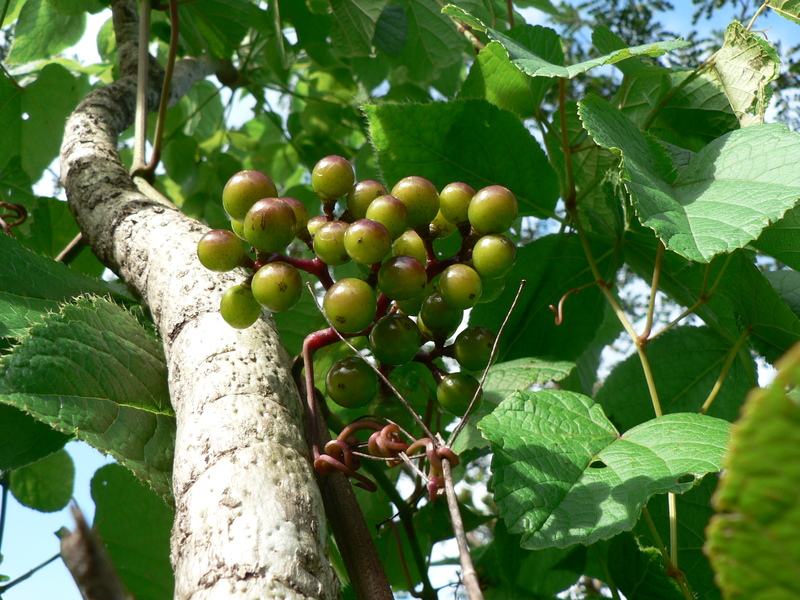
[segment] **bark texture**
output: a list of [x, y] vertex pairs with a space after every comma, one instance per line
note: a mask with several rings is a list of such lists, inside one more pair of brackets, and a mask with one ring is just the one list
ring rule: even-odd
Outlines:
[[[168, 205], [138, 192], [116, 150], [118, 134], [133, 122], [135, 101], [135, 76], [129, 75], [87, 96], [68, 121], [61, 156], [61, 175], [71, 208], [85, 237], [98, 257], [134, 289], [149, 307], [164, 343], [168, 366], [170, 392], [178, 423], [173, 478], [176, 517], [172, 539], [172, 558], [176, 576], [176, 599], [237, 598], [311, 599], [337, 597], [337, 579], [327, 559], [327, 537], [323, 507], [303, 433], [303, 410], [289, 368], [289, 361], [269, 316], [243, 332], [232, 329], [220, 317], [218, 307], [222, 291], [241, 280], [244, 273], [214, 274], [203, 268], [196, 259], [196, 244], [207, 228]], [[136, 3], [122, 0], [113, 3], [123, 73], [131, 73], [126, 55], [136, 56], [130, 20]], [[177, 66], [170, 97], [177, 100], [193, 82], [208, 75], [209, 66], [199, 61], [180, 61]], [[157, 101], [159, 87], [147, 97], [151, 110]]]

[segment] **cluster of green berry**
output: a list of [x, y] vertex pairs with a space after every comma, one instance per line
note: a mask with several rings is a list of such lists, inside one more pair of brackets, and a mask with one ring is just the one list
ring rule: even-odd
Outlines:
[[[399, 180], [389, 192], [379, 181], [356, 181], [351, 164], [341, 156], [329, 156], [319, 161], [311, 173], [311, 185], [322, 202], [324, 214], [310, 219], [305, 206], [296, 199], [278, 196], [276, 186], [266, 174], [250, 170], [235, 174], [224, 188], [222, 200], [234, 231], [211, 230], [199, 241], [198, 256], [203, 265], [214, 271], [227, 271], [243, 265], [252, 272], [246, 281], [224, 292], [220, 308], [223, 318], [234, 327], [246, 328], [256, 321], [262, 307], [274, 312], [290, 310], [304, 291], [298, 268], [317, 275], [326, 290], [321, 306], [328, 321], [342, 336], [368, 336], [372, 355], [384, 371], [417, 360], [428, 365], [438, 381], [437, 398], [440, 407], [453, 414], [462, 415], [480, 386], [472, 373], [484, 370], [488, 364], [496, 335], [482, 327], [466, 327], [449, 346], [447, 342], [460, 327], [466, 309], [495, 299], [503, 289], [503, 279], [517, 257], [514, 243], [504, 235], [518, 216], [517, 200], [509, 190], [496, 184], [476, 191], [464, 183], [450, 183], [439, 192], [431, 182], [415, 175]], [[378, 396], [380, 385], [374, 370], [359, 356], [336, 361], [326, 376], [326, 390], [332, 401], [346, 407], [365, 407]], [[461, 248], [449, 258], [437, 258], [433, 248], [434, 239], [461, 234]], [[365, 277], [345, 277], [333, 282], [328, 269], [351, 261], [365, 266]], [[297, 258], [282, 253], [295, 238], [307, 246], [315, 258]], [[448, 374], [438, 359], [443, 356], [455, 358], [463, 371]], [[256, 258], [247, 255], [242, 240], [251, 246]], [[433, 349], [422, 349], [429, 342]]]

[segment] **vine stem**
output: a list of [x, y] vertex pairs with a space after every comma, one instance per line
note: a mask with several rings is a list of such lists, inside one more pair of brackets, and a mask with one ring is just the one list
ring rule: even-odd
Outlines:
[[646, 506], [641, 510], [657, 548], [661, 554], [665, 562], [669, 575], [674, 578], [686, 600], [695, 600], [693, 595], [689, 589], [683, 573], [679, 571], [673, 562], [663, 543], [647, 507]]
[[483, 600], [484, 597], [480, 588], [479, 580], [470, 554], [463, 522], [459, 509], [453, 482], [451, 466], [448, 459], [443, 458], [441, 462], [443, 475], [445, 483], [445, 490], [452, 524], [459, 550], [460, 563], [462, 568], [462, 580], [466, 588], [469, 600]]
[[151, 0], [142, 0], [139, 25], [137, 83], [134, 143], [133, 171], [143, 168], [146, 163], [145, 156], [147, 121], [147, 99], [149, 66], [149, 56], [148, 47], [150, 26], [151, 6]]
[[746, 329], [739, 337], [729, 353], [718, 378], [704, 403], [700, 409], [698, 414], [705, 414], [720, 391], [725, 379], [732, 364], [748, 337], [751, 330]]
[[745, 29], [749, 32], [760, 14], [770, 5], [766, 0], [759, 8], [753, 16]]
[[2, 549], [2, 545], [4, 533], [7, 509], [10, 478], [8, 472], [2, 472], [0, 475], [0, 487], [2, 487], [2, 493], [0, 499], [0, 550]]
[[658, 291], [664, 248], [663, 243], [659, 241], [651, 285], [651, 291], [645, 327], [639, 338], [643, 343], [647, 342], [651, 332], [652, 328], [656, 296]]
[[61, 557], [61, 553], [58, 553], [47, 560], [16, 579], [4, 585], [0, 585], [0, 595], [20, 583], [28, 579], [43, 568]]

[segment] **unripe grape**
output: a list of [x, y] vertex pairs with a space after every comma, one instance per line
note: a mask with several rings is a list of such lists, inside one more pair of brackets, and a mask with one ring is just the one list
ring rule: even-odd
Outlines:
[[250, 327], [258, 318], [261, 312], [261, 305], [256, 301], [250, 288], [240, 284], [230, 288], [223, 294], [220, 304], [220, 314], [227, 323], [233, 327], [239, 329], [244, 329]]
[[220, 272], [227, 272], [240, 265], [245, 255], [241, 240], [232, 232], [228, 230], [217, 229], [206, 232], [198, 242], [197, 254], [201, 264], [210, 270]]
[[415, 316], [419, 314], [423, 303], [426, 298], [436, 290], [432, 282], [429, 282], [425, 287], [421, 293], [407, 300], [398, 300], [395, 302], [398, 309], [400, 311], [404, 314], [411, 316]]
[[285, 202], [276, 198], [265, 198], [256, 202], [246, 214], [244, 222], [244, 233], [247, 240], [253, 247], [263, 252], [280, 252], [291, 242], [294, 237], [296, 229], [296, 220], [294, 210]]
[[468, 207], [471, 200], [475, 193], [474, 189], [465, 183], [459, 182], [453, 182], [444, 187], [440, 194], [440, 210], [445, 219], [457, 225], [468, 220]]
[[270, 177], [257, 170], [244, 170], [235, 174], [227, 181], [222, 193], [222, 201], [225, 211], [234, 219], [243, 221], [249, 209], [259, 200], [263, 198], [277, 197], [277, 188]]
[[373, 354], [378, 361], [387, 365], [398, 366], [406, 364], [412, 360], [417, 353], [422, 343], [420, 331], [416, 323], [407, 316], [399, 314], [390, 314], [378, 320], [370, 334], [370, 341]]
[[439, 280], [439, 287], [440, 293], [445, 302], [455, 308], [463, 310], [474, 306], [480, 298], [482, 291], [482, 281], [477, 272], [469, 266], [461, 264], [448, 266], [442, 273]]
[[415, 257], [422, 265], [427, 265], [427, 251], [421, 237], [414, 230], [409, 230], [404, 233], [394, 242], [392, 251], [395, 256], [405, 255]]
[[339, 405], [346, 408], [356, 408], [368, 405], [377, 395], [379, 386], [377, 376], [367, 363], [361, 357], [348, 357], [335, 362], [330, 368], [326, 376], [326, 390], [330, 398]]
[[243, 221], [235, 220], [237, 219], [231, 219], [231, 228], [234, 233], [242, 240], [246, 241], [244, 234], [244, 225]]
[[314, 236], [320, 227], [329, 221], [327, 217], [323, 215], [321, 215], [310, 218], [306, 226], [309, 233], [312, 237]]
[[403, 202], [391, 195], [383, 195], [373, 200], [366, 211], [366, 218], [374, 220], [379, 222], [385, 226], [389, 232], [393, 240], [401, 236], [407, 230], [408, 212], [406, 207]]
[[498, 234], [492, 234], [481, 237], [476, 243], [473, 249], [472, 258], [473, 267], [482, 278], [493, 279], [505, 276], [513, 265], [516, 258], [516, 248], [512, 241], [506, 237]]
[[477, 192], [470, 202], [468, 209], [468, 215], [469, 221], [473, 228], [481, 234], [502, 233], [508, 230], [514, 222], [518, 213], [518, 206], [516, 198], [511, 191], [502, 186], [496, 185], [486, 187]]
[[345, 278], [333, 284], [327, 291], [323, 300], [323, 309], [326, 316], [338, 331], [345, 334], [357, 333], [366, 328], [373, 320], [377, 311], [377, 300], [374, 290], [364, 281], [353, 278]]
[[334, 266], [341, 265], [349, 262], [350, 258], [346, 251], [344, 241], [344, 237], [348, 227], [347, 223], [340, 221], [327, 221], [318, 228], [313, 238], [313, 248], [315, 253], [324, 263]]
[[434, 292], [424, 300], [420, 309], [418, 323], [423, 331], [429, 333], [434, 340], [441, 341], [445, 340], [456, 331], [462, 320], [463, 316], [463, 311], [455, 308], [444, 301], [440, 292]]
[[431, 233], [435, 238], [442, 239], [449, 237], [458, 231], [457, 226], [444, 218], [444, 217], [440, 210], [432, 221], [430, 227]]
[[423, 226], [427, 226], [435, 217], [439, 209], [439, 195], [434, 185], [426, 179], [418, 176], [409, 176], [398, 181], [392, 189], [391, 194], [403, 202], [408, 210], [408, 227], [413, 229]]
[[296, 222], [295, 230], [295, 234], [307, 226], [309, 219], [308, 211], [304, 204], [295, 198], [289, 197], [281, 197], [280, 199], [289, 205], [294, 210]]
[[408, 300], [417, 296], [425, 289], [427, 282], [427, 274], [423, 265], [416, 259], [410, 256], [401, 255], [389, 258], [381, 267], [378, 273], [378, 286], [385, 295], [394, 300]]
[[390, 252], [392, 245], [391, 237], [387, 229], [379, 222], [369, 219], [361, 219], [351, 224], [344, 233], [344, 244], [347, 254], [356, 262], [360, 264], [371, 264], [379, 262]]
[[348, 193], [354, 185], [355, 175], [351, 164], [341, 156], [332, 155], [323, 158], [316, 164], [312, 171], [311, 178], [312, 187], [324, 203], [329, 204], [334, 203]]
[[368, 207], [375, 199], [388, 193], [383, 185], [379, 182], [372, 180], [366, 180], [358, 182], [352, 187], [347, 196], [347, 209], [354, 220], [365, 218], [374, 218], [366, 215]]
[[478, 303], [488, 303], [494, 301], [501, 295], [505, 288], [505, 278], [498, 278], [496, 279], [488, 279], [482, 280], [482, 292]]
[[473, 371], [480, 371], [485, 369], [488, 364], [496, 337], [492, 332], [485, 328], [481, 327], [468, 327], [457, 336], [453, 346], [453, 352], [454, 358], [458, 361], [462, 368]]
[[301, 296], [303, 288], [302, 278], [295, 267], [284, 262], [273, 262], [262, 266], [253, 277], [251, 284], [253, 295], [257, 302], [272, 312], [286, 312], [295, 306]]
[[[475, 394], [478, 390], [480, 386], [479, 381], [473, 376], [463, 373], [452, 373], [447, 375], [442, 379], [437, 387], [437, 402], [445, 411], [458, 416], [463, 415], [466, 411]], [[475, 408], [479, 407], [482, 400], [482, 392], [476, 401]]]

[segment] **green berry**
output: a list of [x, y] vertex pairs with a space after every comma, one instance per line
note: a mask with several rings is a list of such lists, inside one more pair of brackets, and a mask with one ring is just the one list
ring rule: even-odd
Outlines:
[[272, 198], [277, 196], [277, 189], [272, 179], [260, 171], [252, 170], [244, 170], [235, 174], [227, 181], [222, 193], [222, 201], [225, 211], [234, 219], [243, 221], [249, 209], [259, 200], [263, 198]]
[[302, 294], [303, 286], [302, 278], [295, 267], [284, 262], [274, 262], [262, 266], [253, 277], [251, 284], [253, 295], [257, 302], [272, 312], [285, 312], [294, 307]]
[[347, 196], [347, 209], [354, 220], [374, 217], [367, 217], [367, 211], [369, 206], [375, 199], [388, 193], [383, 185], [379, 182], [372, 180], [364, 180], [356, 183], [351, 189]]
[[468, 209], [469, 222], [476, 231], [482, 234], [502, 233], [508, 230], [516, 219], [518, 212], [517, 200], [511, 191], [502, 186], [496, 185], [486, 187], [477, 192], [470, 202]]
[[435, 238], [442, 239], [449, 237], [458, 231], [457, 226], [446, 219], [444, 217], [440, 210], [432, 221], [430, 228], [431, 233]]
[[312, 171], [311, 178], [312, 187], [324, 203], [330, 204], [345, 196], [352, 189], [355, 179], [353, 168], [347, 160], [340, 156], [332, 155], [323, 158], [316, 164]]
[[480, 371], [485, 369], [488, 364], [496, 337], [492, 332], [485, 328], [481, 327], [469, 327], [460, 332], [453, 345], [453, 355], [460, 364], [462, 368], [472, 371]]
[[244, 225], [243, 221], [240, 221], [235, 219], [231, 219], [231, 228], [234, 233], [242, 240], [246, 241], [244, 234]]
[[406, 207], [403, 202], [391, 195], [383, 195], [373, 200], [366, 211], [366, 218], [377, 221], [384, 225], [389, 232], [393, 240], [401, 236], [407, 230], [408, 212]]
[[513, 265], [516, 258], [516, 248], [512, 241], [506, 237], [498, 234], [492, 234], [481, 237], [473, 247], [472, 262], [474, 268], [482, 278], [494, 279], [505, 276]]
[[276, 198], [265, 198], [256, 202], [246, 214], [244, 222], [244, 234], [248, 242], [259, 251], [266, 252], [279, 252], [285, 249], [294, 237], [296, 229], [296, 220], [295, 213], [291, 206], [283, 201]]
[[428, 280], [425, 268], [418, 260], [410, 256], [401, 256], [390, 257], [381, 267], [378, 273], [378, 286], [385, 295], [394, 300], [408, 300], [417, 296], [425, 289]]
[[339, 405], [346, 408], [356, 408], [366, 406], [377, 396], [379, 386], [377, 376], [367, 363], [359, 357], [347, 357], [336, 362], [331, 366], [326, 376], [326, 390], [330, 398]]
[[463, 310], [473, 307], [479, 301], [482, 291], [482, 281], [477, 272], [469, 266], [461, 264], [448, 266], [442, 273], [439, 280], [439, 288], [441, 295], [445, 302], [454, 308]]
[[375, 293], [371, 286], [364, 281], [354, 278], [345, 278], [335, 283], [328, 289], [323, 300], [323, 309], [326, 316], [338, 331], [345, 334], [350, 334], [359, 332], [366, 328], [373, 320], [377, 311], [377, 301]]
[[347, 223], [340, 221], [327, 221], [319, 227], [313, 237], [313, 246], [315, 254], [326, 264], [334, 266], [341, 265], [349, 262], [350, 258], [346, 251], [344, 241], [344, 237], [348, 227]]
[[379, 222], [369, 219], [361, 219], [351, 224], [344, 233], [344, 244], [347, 254], [356, 262], [360, 264], [373, 264], [381, 261], [391, 251], [392, 239], [387, 229]]
[[289, 205], [293, 210], [295, 214], [296, 225], [295, 228], [295, 234], [307, 226], [309, 219], [308, 211], [304, 204], [295, 198], [289, 197], [281, 197], [280, 199]]
[[374, 357], [382, 363], [393, 366], [405, 365], [415, 357], [422, 343], [420, 331], [416, 323], [407, 316], [399, 314], [391, 314], [384, 317], [377, 322], [370, 333], [370, 342]]
[[453, 334], [461, 323], [463, 316], [463, 311], [455, 308], [445, 302], [440, 292], [434, 292], [427, 297], [423, 302], [419, 312], [419, 322], [421, 328], [424, 333], [428, 333], [430, 337], [437, 341], [444, 341]]
[[395, 256], [412, 256], [425, 266], [427, 263], [427, 251], [421, 237], [414, 230], [409, 230], [404, 233], [394, 242], [392, 251]]
[[321, 215], [310, 218], [306, 226], [309, 234], [313, 237], [321, 226], [328, 222], [329, 222], [327, 217], [323, 215]]
[[227, 272], [240, 265], [245, 255], [241, 240], [232, 232], [228, 230], [217, 229], [206, 232], [198, 242], [197, 254], [201, 264], [210, 270], [220, 272]]
[[496, 279], [488, 279], [482, 280], [482, 292], [478, 303], [488, 303], [494, 301], [501, 295], [505, 288], [505, 280], [501, 277]]
[[410, 176], [402, 179], [392, 188], [391, 195], [396, 197], [404, 203], [408, 211], [408, 227], [414, 229], [427, 226], [435, 217], [439, 209], [439, 195], [434, 185], [428, 180], [418, 176]]
[[407, 300], [396, 300], [395, 304], [401, 313], [411, 316], [415, 316], [419, 314], [423, 303], [427, 297], [435, 291], [434, 284], [431, 282], [426, 285], [421, 293]]
[[468, 220], [468, 207], [471, 200], [475, 193], [474, 189], [465, 183], [455, 182], [447, 185], [440, 193], [440, 211], [445, 219], [457, 225]]
[[[464, 373], [451, 373], [442, 378], [437, 387], [437, 402], [441, 408], [450, 413], [459, 416], [463, 415], [466, 411], [480, 386], [479, 381], [474, 377]], [[475, 408], [479, 406], [482, 401], [482, 392], [476, 401]]]
[[250, 327], [258, 318], [261, 312], [261, 305], [256, 301], [250, 288], [244, 285], [237, 285], [228, 289], [223, 295], [220, 304], [220, 314], [227, 323], [233, 327], [239, 329], [244, 329]]

